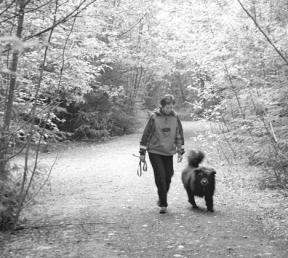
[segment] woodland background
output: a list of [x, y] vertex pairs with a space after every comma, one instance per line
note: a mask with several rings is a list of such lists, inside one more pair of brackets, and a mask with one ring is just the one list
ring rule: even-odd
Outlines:
[[[233, 156], [246, 157], [251, 165], [262, 166], [267, 175], [264, 187], [288, 188], [287, 158], [288, 146], [288, 95], [287, 86], [288, 64], [286, 51], [288, 44], [288, 1], [248, 0], [239, 1], [197, 0], [155, 0], [151, 1], [139, 0], [52, 0], [1, 0], [0, 5], [0, 147], [0, 228], [5, 229], [15, 227], [25, 203], [30, 201], [48, 179], [52, 169], [44, 172], [37, 168], [39, 151], [47, 151], [56, 144], [82, 140], [106, 140], [110, 137], [134, 132], [143, 117], [147, 118], [150, 111], [157, 107], [161, 96], [165, 93], [171, 93], [176, 97], [178, 114], [182, 120], [208, 119], [219, 123], [220, 143], [227, 145]], [[23, 166], [10, 165], [13, 157], [22, 157]], [[225, 157], [229, 160], [230, 153]]]

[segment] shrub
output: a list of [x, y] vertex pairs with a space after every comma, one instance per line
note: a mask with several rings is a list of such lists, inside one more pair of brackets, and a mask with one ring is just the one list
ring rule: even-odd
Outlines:
[[90, 139], [97, 140], [101, 140], [106, 138], [110, 135], [109, 134], [108, 130], [104, 129], [97, 130], [90, 125], [82, 125], [76, 129], [73, 135], [73, 139], [77, 140]]
[[[18, 207], [19, 200], [19, 196], [18, 195], [21, 183], [21, 178], [18, 173], [10, 175], [12, 174], [10, 173], [8, 177], [4, 179], [0, 179], [0, 230], [7, 230], [12, 229], [12, 228], [14, 224]], [[18, 172], [13, 168], [9, 170], [13, 171], [11, 172]]]
[[118, 135], [129, 134], [134, 132], [136, 125], [137, 127], [137, 122], [133, 113], [131, 111], [130, 113], [126, 111], [126, 112], [120, 109], [114, 108], [112, 113], [110, 117], [111, 123], [110, 128], [112, 136], [113, 135]]

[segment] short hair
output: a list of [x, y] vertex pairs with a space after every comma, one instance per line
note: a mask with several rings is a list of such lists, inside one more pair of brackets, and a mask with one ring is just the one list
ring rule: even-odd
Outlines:
[[174, 105], [175, 104], [175, 100], [174, 96], [170, 94], [166, 94], [160, 101], [160, 105], [163, 107], [167, 105], [172, 104]]

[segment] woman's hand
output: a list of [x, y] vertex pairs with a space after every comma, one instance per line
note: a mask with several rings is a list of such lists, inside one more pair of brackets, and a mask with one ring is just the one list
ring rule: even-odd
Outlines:
[[143, 155], [142, 153], [140, 156], [140, 160], [141, 162], [145, 162], [145, 154]]
[[178, 153], [177, 160], [178, 163], [182, 162], [183, 157], [182, 156], [180, 153]]

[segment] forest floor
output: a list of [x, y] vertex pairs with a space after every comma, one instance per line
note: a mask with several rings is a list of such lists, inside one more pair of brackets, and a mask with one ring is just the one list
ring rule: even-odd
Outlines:
[[[25, 211], [26, 222], [23, 229], [12, 233], [0, 233], [0, 257], [10, 258], [21, 257], [82, 257], [86, 258], [95, 257], [237, 257], [288, 257], [287, 233], [288, 217], [288, 199], [278, 190], [259, 190], [259, 180], [263, 173], [259, 169], [247, 166], [245, 160], [231, 159], [229, 163], [221, 157], [216, 135], [211, 132], [211, 123], [203, 121], [183, 123], [186, 142], [186, 153], [183, 162], [174, 164], [175, 171], [168, 198], [168, 214], [159, 214], [159, 209], [156, 205], [157, 197], [151, 166], [148, 162], [148, 171], [143, 173], [142, 177], [137, 176], [138, 159], [131, 154], [138, 154], [140, 133], [115, 138], [108, 142], [99, 144], [85, 144], [60, 151], [48, 185], [37, 199], [36, 203]], [[214, 167], [217, 172], [216, 176], [215, 213], [205, 212], [205, 203], [203, 199], [195, 199], [199, 206], [203, 208], [197, 211], [191, 209], [180, 179], [182, 170], [186, 164], [186, 155], [189, 149], [202, 149], [207, 153], [203, 165]], [[50, 166], [55, 161], [56, 151], [49, 154], [41, 154], [40, 167]], [[223, 151], [229, 156], [228, 150]]]

